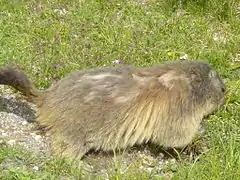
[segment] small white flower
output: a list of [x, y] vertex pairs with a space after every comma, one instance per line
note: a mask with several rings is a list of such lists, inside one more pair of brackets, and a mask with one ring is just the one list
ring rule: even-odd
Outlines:
[[60, 15], [63, 16], [67, 14], [67, 10], [64, 8], [60, 8], [62, 9], [54, 9], [55, 14], [57, 12], [59, 12]]
[[180, 56], [181, 61], [182, 60], [187, 60], [188, 59], [188, 55], [186, 54], [182, 56]]
[[33, 169], [34, 171], [38, 171], [39, 169], [39, 167], [38, 166], [34, 166]]
[[123, 62], [120, 60], [113, 60], [112, 63], [115, 64], [121, 64]]
[[219, 39], [219, 34], [217, 33], [215, 33], [213, 37], [214, 41], [218, 41]]
[[222, 35], [221, 34], [219, 31], [218, 33], [214, 33], [213, 38], [214, 41], [218, 41], [224, 43], [226, 42], [226, 38]]

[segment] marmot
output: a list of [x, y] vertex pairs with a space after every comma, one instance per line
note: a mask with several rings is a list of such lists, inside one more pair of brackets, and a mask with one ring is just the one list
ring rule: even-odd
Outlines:
[[224, 96], [226, 89], [222, 80], [218, 74], [208, 63], [198, 61], [190, 60], [188, 61], [178, 61], [165, 63], [143, 68], [131, 66], [109, 67], [85, 70], [71, 73], [67, 76], [48, 89], [43, 91], [38, 90], [28, 78], [25, 73], [9, 67], [0, 68], [0, 84], [3, 84], [12, 86], [24, 94], [29, 100], [37, 105], [38, 113], [37, 121], [43, 126], [46, 127], [52, 138], [53, 149], [53, 153], [67, 157], [77, 157], [81, 159], [90, 149], [107, 151], [117, 149], [122, 149], [148, 141], [164, 147], [183, 147], [189, 144], [196, 135], [199, 129], [202, 119], [213, 112], [224, 104]]

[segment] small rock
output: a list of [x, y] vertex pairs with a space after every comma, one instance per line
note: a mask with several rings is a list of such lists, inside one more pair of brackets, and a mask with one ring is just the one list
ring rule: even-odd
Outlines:
[[35, 136], [37, 134], [33, 133], [30, 133], [31, 136]]
[[28, 124], [27, 121], [23, 121], [22, 124], [23, 125], [27, 125]]
[[6, 136], [4, 137], [8, 136], [8, 134], [4, 132], [3, 131], [2, 136]]
[[159, 159], [163, 159], [164, 158], [164, 154], [163, 153], [159, 153], [158, 157]]
[[5, 144], [5, 141], [1, 139], [0, 140], [0, 145]]
[[7, 144], [11, 146], [15, 145], [16, 144], [16, 140], [10, 140], [6, 142], [8, 143]]
[[35, 135], [34, 138], [35, 140], [39, 141], [42, 137], [39, 135]]

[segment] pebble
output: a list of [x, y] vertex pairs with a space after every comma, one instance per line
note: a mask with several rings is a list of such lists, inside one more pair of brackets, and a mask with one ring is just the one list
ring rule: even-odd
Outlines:
[[2, 133], [1, 135], [6, 137], [7, 135], [8, 137], [8, 133], [4, 133], [6, 132]]
[[34, 138], [35, 140], [39, 141], [42, 137], [39, 135], [35, 135]]
[[23, 121], [22, 124], [23, 125], [27, 125], [29, 123], [27, 121]]
[[16, 140], [12, 140], [14, 139], [7, 141], [7, 144], [11, 146], [15, 145], [16, 144]]

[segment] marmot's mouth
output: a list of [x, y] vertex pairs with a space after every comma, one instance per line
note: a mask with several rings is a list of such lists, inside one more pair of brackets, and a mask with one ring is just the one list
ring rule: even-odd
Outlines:
[[217, 110], [218, 112], [219, 108], [221, 108], [224, 104], [226, 99], [225, 98], [221, 98], [220, 100], [214, 102], [217, 103], [217, 104], [214, 109], [214, 106], [213, 109], [211, 111], [204, 115], [203, 119], [207, 119], [212, 115], [216, 113]]

